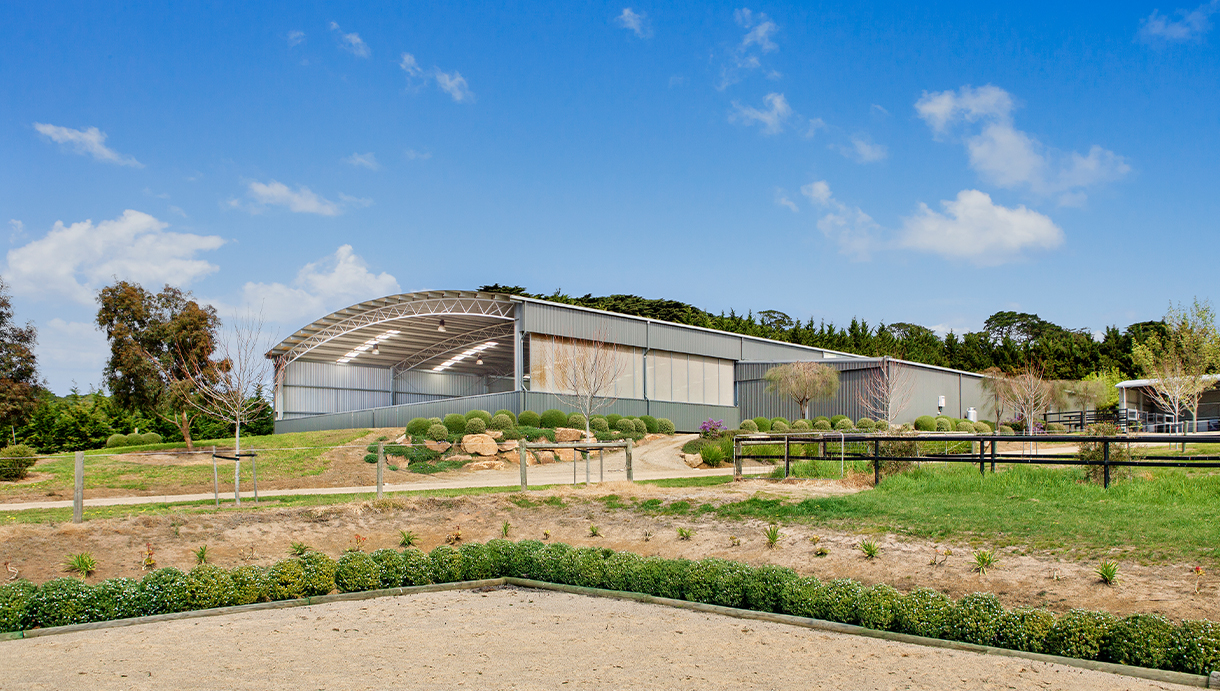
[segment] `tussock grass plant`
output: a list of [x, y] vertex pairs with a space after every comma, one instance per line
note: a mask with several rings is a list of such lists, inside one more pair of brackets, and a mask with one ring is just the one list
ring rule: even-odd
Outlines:
[[399, 546], [404, 548], [408, 547], [412, 547], [416, 545], [418, 541], [416, 534], [412, 531], [401, 529], [399, 531]]
[[994, 550], [984, 550], [980, 549], [973, 553], [973, 557], [974, 565], [972, 570], [982, 575], [986, 575], [988, 571], [995, 568], [998, 561]]
[[876, 558], [879, 554], [880, 548], [876, 541], [869, 539], [864, 539], [859, 544], [859, 548], [865, 558], [871, 560]]
[[1100, 578], [1101, 582], [1108, 586], [1114, 585], [1118, 580], [1118, 576], [1119, 566], [1117, 562], [1112, 560], [1103, 560], [1100, 564], [1093, 572]]
[[771, 524], [764, 532], [768, 549], [777, 549], [780, 541], [784, 535], [780, 532], [780, 527], [776, 524]]
[[208, 550], [207, 545], [203, 545], [192, 551], [194, 555], [196, 565], [208, 564], [210, 557]]
[[94, 557], [88, 551], [69, 555], [63, 564], [63, 568], [65, 572], [77, 575], [83, 578], [91, 575], [97, 570], [97, 563]]
[[694, 532], [693, 530], [686, 528], [677, 528], [677, 533], [679, 540], [688, 541], [692, 539]]

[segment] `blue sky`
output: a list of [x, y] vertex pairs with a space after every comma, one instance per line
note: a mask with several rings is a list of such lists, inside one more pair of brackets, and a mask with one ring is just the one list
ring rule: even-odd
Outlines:
[[1184, 5], [1136, 3], [911, 6], [906, 3], [692, 4], [253, 3], [123, 4], [6, 3], [0, 25], [0, 221], [7, 222], [10, 246], [0, 271], [13, 293], [17, 317], [40, 327], [40, 367], [56, 393], [99, 382], [106, 342], [92, 326], [94, 292], [115, 278], [185, 286], [229, 318], [252, 307], [279, 337], [336, 308], [396, 291], [469, 288], [496, 282], [580, 294], [630, 293], [688, 301], [711, 311], [778, 309], [801, 319], [907, 321], [964, 332], [1001, 308], [1028, 311], [1069, 327], [1097, 329], [1162, 316], [1169, 302], [1211, 297], [1217, 248], [1218, 66], [1215, 25], [1220, 1]]

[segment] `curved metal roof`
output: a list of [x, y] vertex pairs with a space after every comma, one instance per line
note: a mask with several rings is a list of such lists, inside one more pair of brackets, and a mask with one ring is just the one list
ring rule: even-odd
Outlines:
[[[457, 372], [511, 371], [514, 304], [507, 294], [466, 291], [428, 291], [393, 295], [362, 302], [334, 312], [302, 328], [269, 350], [266, 355], [280, 366], [296, 360], [323, 362], [344, 362], [400, 369], [432, 369], [469, 350], [483, 348], [475, 353], [484, 360], [484, 365], [478, 366], [474, 355], [459, 358], [444, 369]], [[439, 330], [443, 319], [444, 331]]]

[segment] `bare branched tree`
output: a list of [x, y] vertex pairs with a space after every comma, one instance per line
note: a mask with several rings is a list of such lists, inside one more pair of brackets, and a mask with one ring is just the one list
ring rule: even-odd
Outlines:
[[565, 403], [581, 412], [585, 419], [586, 436], [591, 433], [590, 419], [594, 413], [613, 402], [616, 382], [626, 370], [631, 349], [625, 350], [608, 341], [608, 333], [596, 332], [591, 339], [553, 338], [546, 347], [544, 359], [548, 378], [544, 385]]
[[914, 372], [909, 368], [904, 366], [898, 361], [885, 357], [878, 368], [872, 372], [864, 382], [858, 392], [858, 399], [861, 406], [874, 419], [896, 423], [898, 418], [909, 405], [914, 388], [915, 380]]
[[222, 335], [217, 344], [218, 361], [205, 363], [197, 362], [187, 371], [187, 375], [198, 396], [188, 400], [201, 412], [217, 420], [233, 424], [235, 429], [235, 454], [234, 487], [236, 502], [240, 504], [239, 484], [241, 461], [241, 429], [269, 404], [263, 396], [272, 373], [273, 363], [264, 356], [266, 349], [262, 333], [263, 321], [261, 317], [248, 316], [234, 320], [232, 329]]
[[766, 390], [792, 399], [800, 407], [802, 419], [808, 418], [808, 406], [811, 400], [824, 400], [834, 397], [839, 387], [839, 370], [817, 362], [804, 361], [787, 363], [770, 368], [764, 375], [764, 379], [768, 382]]
[[1181, 412], [1190, 412], [1196, 429], [1198, 408], [1203, 392], [1215, 385], [1215, 379], [1208, 376], [1209, 371], [1220, 363], [1220, 336], [1216, 331], [1214, 311], [1209, 302], [1195, 299], [1190, 309], [1171, 305], [1164, 321], [1168, 332], [1165, 338], [1155, 332], [1133, 348], [1132, 359], [1144, 370], [1145, 376], [1151, 380], [1150, 395], [1157, 404], [1171, 415], [1175, 425]]
[[1051, 405], [1054, 394], [1054, 385], [1043, 378], [1040, 368], [1030, 364], [1017, 373], [1008, 378], [1002, 394], [1006, 406], [1010, 406], [1018, 417], [1025, 421], [1027, 434], [1033, 434], [1034, 419]]
[[997, 427], [1003, 420], [1003, 416], [1006, 409], [1011, 377], [998, 367], [993, 366], [981, 372], [985, 377], [980, 383], [985, 392], [990, 395], [993, 412]]

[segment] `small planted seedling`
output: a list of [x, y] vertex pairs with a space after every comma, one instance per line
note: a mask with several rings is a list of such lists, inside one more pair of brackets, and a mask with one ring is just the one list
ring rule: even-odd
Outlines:
[[813, 544], [817, 544], [821, 541], [821, 536], [817, 535], [813, 535], [808, 538], [811, 543]]
[[65, 572], [72, 573], [78, 575], [83, 578], [91, 575], [96, 571], [97, 563], [93, 556], [87, 552], [80, 553], [69, 555], [63, 565]]
[[693, 537], [694, 531], [690, 529], [686, 528], [677, 528], [677, 533], [679, 540], [689, 541]]
[[1119, 567], [1117, 562], [1112, 560], [1104, 560], [1094, 572], [1099, 576], [1101, 582], [1109, 586], [1115, 584], [1118, 579], [1118, 575]]
[[1204, 570], [1202, 566], [1196, 565], [1192, 570], [1196, 578], [1195, 583], [1195, 587], [1194, 591], [1196, 595], [1200, 592], [1201, 580], [1204, 574]]
[[998, 561], [993, 550], [978, 550], [973, 553], [974, 562], [974, 566], [972, 570], [980, 573], [980, 575], [986, 575], [989, 570], [995, 568]]
[[445, 539], [446, 544], [451, 545], [455, 545], [462, 540], [462, 536], [460, 526], [457, 526], [455, 531], [447, 535]]
[[769, 549], [777, 549], [779, 545], [779, 541], [783, 536], [777, 524], [771, 524], [765, 531], [766, 544]]
[[195, 558], [196, 564], [200, 565], [209, 563], [210, 556], [206, 545], [202, 545], [193, 551]]
[[952, 554], [952, 550], [947, 548], [944, 551], [934, 549], [934, 553], [929, 565], [938, 566], [943, 565]]
[[600, 529], [597, 525], [589, 525], [589, 537], [601, 537]]
[[543, 533], [543, 541], [548, 540], [551, 536], [551, 532], [548, 530], [544, 530]]
[[644, 530], [643, 538], [644, 542], [649, 542], [651, 538], [653, 535], [652, 531], [648, 530]]
[[294, 556], [302, 556], [311, 551], [311, 547], [302, 542], [292, 541], [288, 553]]
[[353, 540], [345, 550], [346, 553], [359, 552], [363, 552], [363, 545], [367, 542], [368, 538], [357, 533], [358, 534], [354, 534]]
[[730, 536], [730, 546], [736, 547], [741, 545], [741, 539], [736, 536]]
[[152, 570], [156, 568], [156, 562], [153, 549], [150, 542], [146, 542], [146, 547], [142, 561], [142, 570]]
[[824, 557], [829, 554], [829, 550], [825, 547], [818, 547], [814, 552], [814, 556], [819, 557]]
[[880, 549], [878, 544], [872, 539], [865, 539], [859, 544], [859, 548], [867, 560], [875, 559], [879, 554]]
[[399, 531], [400, 537], [399, 546], [404, 547], [411, 547], [415, 546], [418, 540], [416, 534], [412, 531], [401, 529]]
[[504, 521], [501, 528], [501, 535], [506, 538], [509, 536], [511, 525], [508, 521]]

